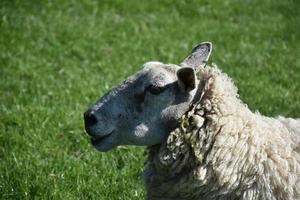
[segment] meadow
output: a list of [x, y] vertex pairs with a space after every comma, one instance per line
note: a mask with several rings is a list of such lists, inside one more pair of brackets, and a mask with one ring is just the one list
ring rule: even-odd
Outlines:
[[215, 63], [232, 78], [238, 87], [241, 99], [254, 111], [258, 110], [263, 114], [272, 116], [281, 115], [300, 118], [300, 2], [296, 0], [275, 1], [271, 0], [202, 0], [178, 1], [172, 0], [128, 1], [92, 0], [72, 1], [64, 0], [43, 1], [33, 0], [0, 0], [0, 7], [0, 199], [106, 199], [110, 200], [143, 199], [145, 194], [141, 175], [144, 161], [144, 147], [123, 146], [105, 153], [98, 152], [90, 145], [88, 136], [84, 132], [83, 113], [88, 106], [112, 87], [139, 69], [142, 64], [150, 60], [157, 60], [167, 63], [179, 63], [190, 51], [192, 46], [202, 41], [211, 41], [214, 46], [210, 61]]

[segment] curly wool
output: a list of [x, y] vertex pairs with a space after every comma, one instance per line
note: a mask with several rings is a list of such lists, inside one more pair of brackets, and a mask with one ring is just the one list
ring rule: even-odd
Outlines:
[[182, 118], [180, 127], [171, 132], [164, 142], [160, 145], [149, 147], [148, 152], [148, 159], [146, 163], [145, 176], [147, 195], [147, 199], [181, 199], [196, 200], [200, 199], [211, 200], [232, 199], [255, 200], [291, 200], [300, 199], [300, 120], [280, 117], [276, 119], [263, 116], [258, 113], [252, 113], [248, 108], [238, 97], [237, 90], [230, 78], [216, 67], [200, 68], [198, 75], [200, 81], [198, 92], [190, 109]]

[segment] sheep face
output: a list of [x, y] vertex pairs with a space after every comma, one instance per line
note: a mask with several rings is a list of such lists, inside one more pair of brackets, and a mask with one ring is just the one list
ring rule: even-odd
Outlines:
[[188, 109], [197, 88], [197, 82], [195, 74], [196, 66], [198, 66], [208, 59], [211, 49], [211, 44], [207, 42], [198, 45], [193, 49], [192, 53], [181, 65], [165, 64], [158, 62], [150, 62], [146, 63], [142, 66], [141, 70], [111, 90], [92, 105], [84, 114], [86, 132], [90, 135], [92, 144], [100, 151], [107, 151], [119, 145], [144, 145], [149, 146], [161, 143], [168, 133], [178, 125], [178, 120]]

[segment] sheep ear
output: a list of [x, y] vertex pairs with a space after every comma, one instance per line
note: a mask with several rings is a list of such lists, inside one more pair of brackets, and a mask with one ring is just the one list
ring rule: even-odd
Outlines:
[[203, 42], [193, 47], [191, 54], [179, 65], [186, 67], [188, 66], [193, 68], [196, 69], [201, 65], [205, 64], [208, 60], [212, 50], [212, 43], [210, 42]]
[[178, 85], [181, 91], [184, 92], [188, 92], [192, 90], [196, 87], [196, 74], [194, 69], [190, 67], [181, 67], [177, 72], [177, 79]]

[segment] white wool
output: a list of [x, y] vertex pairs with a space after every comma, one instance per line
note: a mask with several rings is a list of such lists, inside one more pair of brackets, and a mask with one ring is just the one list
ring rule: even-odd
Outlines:
[[149, 157], [146, 163], [145, 177], [147, 192], [147, 199], [187, 199], [192, 200], [197, 199], [214, 200], [218, 199], [271, 200], [291, 200], [300, 199], [300, 120], [291, 119], [280, 117], [276, 119], [263, 116], [258, 113], [252, 113], [245, 104], [239, 100], [236, 88], [230, 78], [216, 67], [200, 68], [198, 76], [200, 82], [196, 99], [189, 112], [184, 115], [181, 120], [181, 126], [171, 132], [163, 143], [149, 148]]

